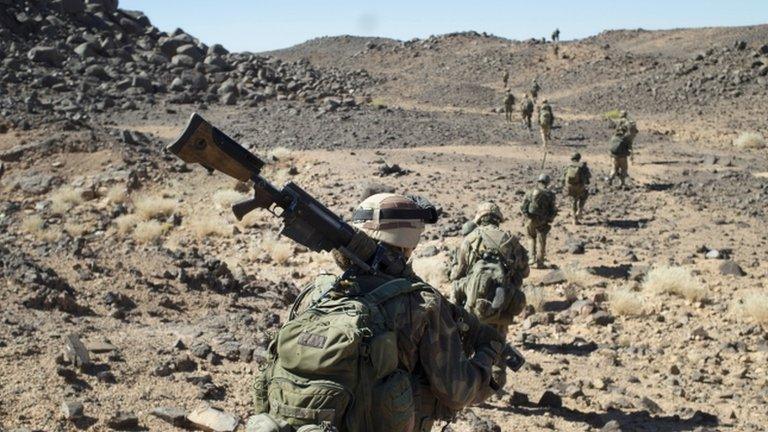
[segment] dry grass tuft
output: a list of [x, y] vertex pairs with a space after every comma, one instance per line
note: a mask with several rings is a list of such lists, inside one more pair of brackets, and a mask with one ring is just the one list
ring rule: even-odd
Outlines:
[[526, 303], [532, 306], [536, 312], [540, 312], [543, 310], [543, 306], [545, 302], [545, 293], [543, 287], [533, 286], [529, 286], [524, 289], [524, 291], [526, 298]]
[[69, 222], [64, 225], [64, 231], [68, 233], [73, 238], [82, 236], [84, 234], [88, 231], [88, 227], [86, 225], [73, 223]]
[[133, 230], [133, 235], [134, 239], [142, 243], [156, 243], [167, 229], [167, 225], [154, 220], [139, 222]]
[[742, 315], [760, 324], [768, 325], [768, 294], [764, 293], [752, 293], [745, 296], [742, 301], [740, 311]]
[[54, 214], [61, 214], [65, 213], [85, 201], [84, 200], [80, 191], [69, 186], [65, 186], [55, 191], [51, 196], [51, 209]]
[[563, 274], [569, 283], [577, 287], [584, 288], [588, 287], [593, 281], [593, 276], [586, 270], [573, 265], [570, 266], [567, 266], [562, 269]]
[[199, 238], [204, 238], [212, 236], [223, 237], [228, 237], [233, 235], [233, 228], [231, 224], [223, 218], [216, 216], [200, 216], [189, 221], [188, 226], [191, 231]]
[[122, 204], [126, 202], [128, 197], [127, 191], [125, 187], [118, 185], [114, 185], [107, 190], [106, 197], [108, 202], [115, 204]]
[[698, 279], [694, 277], [689, 269], [683, 267], [667, 266], [659, 266], [651, 269], [645, 278], [643, 285], [644, 289], [650, 292], [661, 293], [666, 293], [680, 296], [692, 301], [702, 300], [706, 294], [706, 289]]
[[44, 230], [44, 220], [38, 215], [31, 215], [24, 218], [21, 222], [21, 229], [26, 232], [34, 235], [38, 234]]
[[133, 231], [136, 226], [140, 221], [139, 215], [132, 214], [128, 214], [119, 216], [112, 221], [116, 226], [117, 232], [123, 235], [127, 234]]
[[743, 149], [761, 149], [766, 147], [766, 142], [764, 137], [762, 134], [755, 132], [743, 132], [733, 142], [734, 146]]
[[263, 249], [268, 255], [274, 263], [281, 265], [287, 263], [289, 259], [293, 254], [293, 246], [288, 243], [279, 241], [275, 238], [265, 238], [261, 243]]
[[636, 316], [644, 314], [644, 306], [643, 301], [639, 293], [626, 288], [620, 288], [613, 291], [609, 296], [609, 308], [614, 315], [631, 316]]
[[563, 289], [563, 294], [566, 300], [571, 303], [576, 302], [579, 298], [579, 288], [574, 284], [567, 284]]
[[246, 198], [246, 196], [239, 192], [234, 190], [228, 189], [223, 189], [214, 193], [213, 199], [216, 204], [222, 208], [229, 208], [233, 204]]
[[174, 199], [164, 198], [160, 196], [155, 196], [143, 195], [138, 197], [133, 201], [136, 214], [143, 220], [149, 220], [151, 219], [170, 216], [178, 206], [178, 202]]

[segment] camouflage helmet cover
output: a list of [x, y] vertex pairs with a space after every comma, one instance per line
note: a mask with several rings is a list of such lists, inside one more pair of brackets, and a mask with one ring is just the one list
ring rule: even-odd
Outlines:
[[420, 236], [425, 228], [425, 223], [432, 223], [437, 220], [434, 207], [421, 206], [411, 198], [401, 195], [389, 193], [381, 193], [370, 196], [360, 203], [353, 214], [352, 224], [374, 239], [393, 246], [411, 249], [415, 248], [419, 242]]
[[625, 118], [629, 115], [628, 114], [626, 110], [621, 110], [620, 112], [620, 116], [621, 118]]
[[576, 152], [572, 154], [571, 159], [573, 161], [580, 161], [581, 159], [581, 154], [578, 152]]
[[537, 180], [538, 183], [546, 184], [549, 184], [551, 180], [549, 175], [545, 174], [540, 174]]
[[500, 221], [503, 221], [503, 215], [498, 205], [492, 202], [483, 202], [478, 205], [476, 214], [473, 220], [477, 223], [485, 216], [491, 215], [496, 218]]

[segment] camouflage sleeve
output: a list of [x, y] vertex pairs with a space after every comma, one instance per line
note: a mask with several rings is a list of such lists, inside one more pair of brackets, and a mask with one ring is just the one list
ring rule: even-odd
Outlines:
[[429, 309], [425, 329], [418, 348], [420, 361], [433, 394], [441, 404], [453, 410], [459, 410], [472, 404], [481, 402], [489, 397], [492, 392], [490, 385], [491, 375], [491, 368], [498, 354], [489, 344], [476, 348], [473, 356], [467, 357], [462, 344], [459, 329], [454, 317], [461, 313], [460, 308], [450, 303], [438, 293], [434, 292], [434, 301]]
[[459, 279], [465, 276], [468, 270], [467, 266], [468, 262], [467, 258], [469, 254], [469, 241], [465, 238], [459, 248], [456, 254], [456, 262], [451, 271], [449, 280], [453, 281]]
[[526, 194], [523, 200], [521, 207], [521, 212], [522, 214], [527, 216], [528, 214], [528, 210], [530, 202], [530, 198], [529, 194]]

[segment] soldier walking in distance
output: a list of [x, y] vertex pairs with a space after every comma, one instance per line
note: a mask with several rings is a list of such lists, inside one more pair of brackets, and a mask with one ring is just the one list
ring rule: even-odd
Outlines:
[[512, 90], [507, 90], [507, 92], [504, 100], [505, 120], [511, 122], [514, 109], [515, 100], [514, 96], [511, 91]]
[[582, 162], [580, 153], [576, 152], [571, 157], [571, 163], [565, 170], [563, 181], [563, 188], [572, 201], [572, 215], [574, 224], [579, 224], [583, 211], [584, 206], [589, 196], [588, 186], [590, 185], [591, 173], [586, 162]]
[[525, 94], [521, 102], [520, 109], [523, 122], [529, 131], [532, 129], [532, 117], [534, 110], [534, 102], [528, 94]]
[[622, 110], [618, 119], [614, 121], [615, 129], [622, 127], [626, 130], [628, 138], [631, 144], [634, 144], [634, 140], [638, 133], [636, 122], [634, 120], [630, 119], [626, 110]]
[[618, 177], [620, 181], [620, 187], [624, 189], [626, 179], [628, 176], [628, 159], [632, 154], [632, 143], [625, 125], [619, 125], [614, 134], [609, 141], [610, 151], [613, 161], [613, 168], [608, 180], [608, 184], [612, 186], [614, 178]]
[[506, 89], [508, 85], [509, 75], [509, 74], [508, 70], [505, 70], [502, 75], [503, 87]]
[[560, 34], [559, 28], [557, 28], [552, 32], [551, 37], [552, 41], [555, 42], [559, 42], [559, 38]]
[[536, 78], [532, 81], [532, 85], [530, 90], [529, 93], [534, 101], [536, 100], [541, 89], [541, 87], [538, 82]]
[[[479, 323], [477, 318], [453, 304], [414, 274], [409, 259], [429, 219], [423, 201], [395, 194], [376, 194], [364, 200], [353, 213], [352, 222], [359, 235], [376, 241], [387, 265], [375, 274], [364, 271], [344, 254], [334, 249], [333, 257], [344, 273], [340, 276], [324, 275], [319, 277], [300, 294], [286, 322], [270, 346], [270, 357], [254, 384], [257, 416], [251, 419], [261, 427], [258, 431], [309, 430], [328, 430], [321, 427], [335, 427], [341, 432], [376, 431], [430, 431], [435, 420], [448, 420], [464, 407], [481, 402], [493, 394], [491, 370], [501, 357], [505, 341], [492, 327]], [[365, 330], [362, 342], [356, 342], [349, 337], [353, 329]], [[365, 242], [353, 239], [348, 248], [367, 247]], [[359, 356], [360, 349], [365, 344], [364, 357]]]
[[521, 209], [523, 214], [527, 219], [526, 229], [530, 240], [531, 261], [538, 269], [545, 268], [545, 264], [547, 236], [551, 228], [551, 224], [557, 214], [555, 193], [548, 189], [550, 181], [550, 176], [543, 174], [538, 177], [536, 186], [526, 194]]
[[[506, 339], [508, 327], [525, 306], [525, 297], [521, 289], [523, 281], [530, 273], [527, 251], [520, 243], [518, 238], [501, 229], [499, 225], [504, 219], [500, 209], [494, 202], [484, 202], [479, 205], [474, 220], [475, 228], [465, 237], [455, 255], [456, 261], [451, 269], [450, 278], [453, 283], [453, 302], [478, 317], [481, 322], [492, 326]], [[494, 380], [502, 387], [506, 381], [506, 368], [502, 365], [495, 365], [493, 369]]]
[[538, 109], [538, 118], [540, 129], [542, 144], [545, 147], [547, 147], [551, 139], [551, 131], [554, 121], [554, 117], [551, 106], [549, 104], [547, 99], [544, 99]]

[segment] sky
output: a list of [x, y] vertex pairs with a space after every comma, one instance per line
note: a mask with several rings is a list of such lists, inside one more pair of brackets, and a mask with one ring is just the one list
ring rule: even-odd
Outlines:
[[179, 27], [208, 44], [221, 43], [229, 50], [260, 52], [288, 47], [316, 37], [341, 35], [380, 36], [403, 40], [459, 31], [472, 30], [520, 40], [536, 37], [548, 37], [556, 26], [561, 32], [561, 40], [587, 37], [609, 29], [664, 29], [690, 27], [751, 25], [768, 22], [768, 0], [633, 0], [549, 0], [545, 1], [491, 0], [460, 1], [456, 0], [398, 0], [376, 1], [321, 0], [120, 0], [120, 8], [143, 11], [158, 29], [170, 32]]

